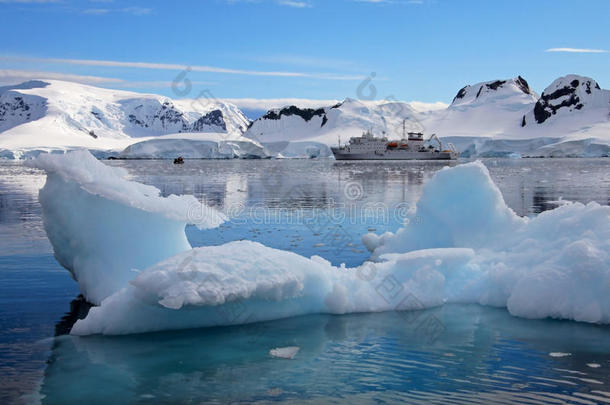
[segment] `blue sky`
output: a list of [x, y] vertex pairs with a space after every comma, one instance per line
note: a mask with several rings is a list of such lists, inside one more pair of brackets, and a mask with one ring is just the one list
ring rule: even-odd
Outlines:
[[527, 1], [439, 0], [255, 0], [144, 1], [122, 2], [116, 0], [0, 0], [0, 80], [4, 82], [37, 76], [64, 78], [112, 87], [159, 93], [175, 97], [170, 84], [186, 65], [193, 68], [187, 75], [194, 87], [187, 97], [193, 97], [205, 89], [220, 98], [284, 98], [339, 99], [356, 96], [359, 83], [373, 72], [377, 98], [449, 102], [461, 86], [479, 81], [524, 76], [539, 93], [555, 78], [570, 73], [592, 76], [604, 88], [610, 88], [610, 1], [531, 0]]

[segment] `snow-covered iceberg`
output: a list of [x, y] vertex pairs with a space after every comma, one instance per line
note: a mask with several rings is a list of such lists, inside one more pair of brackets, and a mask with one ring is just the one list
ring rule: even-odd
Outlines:
[[266, 158], [270, 156], [262, 145], [255, 141], [242, 136], [230, 136], [226, 134], [218, 133], [184, 134], [180, 133], [162, 136], [135, 143], [127, 147], [121, 152], [120, 157], [130, 159], [172, 159], [178, 156], [185, 158], [201, 159]]
[[71, 272], [84, 296], [92, 303], [99, 304], [105, 298], [122, 288], [137, 274], [133, 269], [143, 269], [173, 255], [191, 248], [184, 232], [185, 225], [190, 222], [202, 228], [216, 227], [223, 222], [224, 216], [191, 196], [175, 196], [161, 197], [157, 188], [124, 179], [127, 173], [124, 169], [110, 167], [102, 164], [86, 150], [69, 152], [64, 155], [44, 154], [26, 164], [46, 170], [48, 179], [38, 195], [42, 206], [44, 226], [59, 263]]
[[[33, 164], [48, 171], [48, 180], [40, 195], [46, 229], [59, 261], [74, 274], [87, 298], [102, 305], [91, 309], [87, 317], [75, 323], [72, 334], [124, 334], [164, 330], [249, 323], [312, 313], [338, 314], [395, 310], [416, 310], [451, 303], [475, 303], [505, 307], [514, 315], [531, 318], [549, 317], [610, 324], [610, 206], [567, 204], [531, 219], [518, 217], [505, 203], [483, 163], [477, 162], [441, 170], [426, 186], [409, 223], [395, 234], [366, 235], [363, 240], [373, 252], [373, 260], [355, 268], [336, 267], [319, 257], [308, 258], [248, 241], [191, 249], [184, 235], [184, 224], [191, 221], [210, 228], [222, 222], [222, 215], [196, 202], [192, 197], [159, 198], [157, 189], [124, 180], [124, 172], [108, 168], [83, 151], [62, 156], [43, 156]], [[199, 216], [192, 220], [194, 206]]]
[[549, 317], [597, 323], [610, 323], [610, 207], [593, 202], [586, 205], [579, 203], [569, 203], [531, 218], [519, 218], [505, 203], [499, 190], [491, 179], [485, 166], [480, 161], [442, 170], [427, 184], [414, 212], [408, 220], [408, 225], [393, 234], [389, 233], [379, 236], [371, 234], [364, 236], [363, 240], [377, 260], [399, 260], [407, 252], [433, 250], [440, 252], [447, 252], [457, 248], [470, 248], [473, 255], [449, 273], [438, 274], [443, 280], [444, 300], [451, 302], [468, 302], [507, 307], [511, 314], [528, 318], [540, 318]]

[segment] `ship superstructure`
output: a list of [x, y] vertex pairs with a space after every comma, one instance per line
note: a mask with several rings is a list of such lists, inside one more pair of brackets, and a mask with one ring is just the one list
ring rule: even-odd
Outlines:
[[[386, 137], [375, 137], [370, 130], [365, 132], [359, 137], [352, 137], [346, 145], [340, 145], [331, 148], [336, 160], [449, 160], [456, 159], [459, 155], [452, 144], [448, 144], [449, 148], [444, 150], [442, 143], [436, 134], [432, 134], [428, 139], [424, 139], [424, 134], [420, 132], [405, 132], [403, 122], [403, 135], [401, 139], [397, 140], [390, 140]], [[438, 148], [431, 144], [434, 139], [438, 144]]]

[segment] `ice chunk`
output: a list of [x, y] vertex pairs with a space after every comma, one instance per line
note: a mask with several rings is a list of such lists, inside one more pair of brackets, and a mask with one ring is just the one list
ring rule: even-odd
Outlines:
[[97, 160], [87, 151], [76, 151], [62, 155], [41, 155], [28, 165], [43, 169], [47, 172], [47, 180], [39, 195], [43, 213], [44, 226], [58, 261], [70, 271], [79, 284], [80, 290], [90, 302], [98, 304], [106, 297], [124, 287], [136, 274], [133, 269], [144, 269], [161, 260], [191, 248], [184, 232], [186, 223], [193, 223], [202, 228], [216, 227], [223, 222], [224, 216], [215, 210], [199, 202], [192, 196], [177, 196], [161, 197], [157, 188], [124, 179], [127, 173], [124, 169], [106, 166]]
[[294, 346], [291, 346], [287, 347], [271, 349], [269, 353], [272, 357], [287, 359], [293, 359], [299, 351], [301, 347]]
[[397, 310], [416, 310], [451, 303], [474, 303], [505, 307], [514, 315], [530, 318], [549, 317], [610, 324], [610, 207], [591, 204], [569, 203], [531, 219], [517, 217], [508, 207], [483, 164], [476, 162], [442, 170], [426, 184], [413, 216], [418, 217], [393, 234], [365, 238], [376, 262], [367, 262], [356, 268], [335, 267], [319, 257], [308, 258], [248, 241], [191, 249], [184, 234], [184, 224], [190, 222], [189, 203], [205, 212], [197, 222], [203, 226], [215, 226], [223, 217], [189, 197], [171, 197], [176, 203], [168, 208], [156, 189], [123, 180], [124, 171], [107, 168], [84, 152], [40, 159], [35, 164], [49, 171], [47, 183], [40, 194], [46, 229], [59, 261], [73, 273], [86, 297], [102, 305], [91, 309], [87, 317], [75, 323], [72, 334], [122, 334], [257, 322], [313, 313], [337, 314]]
[[371, 235], [366, 237], [367, 244], [373, 248], [373, 258], [389, 258], [388, 252], [400, 253], [419, 249], [465, 247], [473, 248], [474, 256], [465, 266], [454, 269], [448, 280], [456, 280], [453, 291], [446, 288], [446, 297], [459, 297], [460, 301], [507, 307], [512, 314], [528, 318], [541, 318], [548, 317], [598, 323], [610, 323], [610, 296], [606, 293], [610, 287], [610, 208], [593, 202], [588, 204], [569, 203], [530, 219], [518, 217], [506, 206], [498, 189], [492, 181], [485, 166], [480, 161], [440, 171], [424, 188], [423, 194], [417, 205], [416, 219], [393, 235], [386, 235], [377, 239]]
[[444, 247], [477, 247], [499, 240], [495, 238], [490, 240], [491, 235], [518, 233], [527, 223], [527, 219], [518, 217], [505, 203], [501, 193], [490, 177], [487, 169], [480, 161], [440, 170], [425, 186], [423, 194], [418, 202], [416, 211], [410, 214], [407, 226], [398, 230], [395, 236], [388, 234], [383, 235], [379, 241], [370, 236], [365, 237], [366, 245], [374, 248], [374, 258], [386, 252], [405, 252], [418, 249]]
[[223, 245], [197, 248], [181, 253], [143, 271], [125, 288], [104, 300], [100, 306], [91, 309], [87, 317], [75, 323], [72, 333], [78, 335], [101, 334], [124, 334], [176, 329], [248, 323], [271, 320], [312, 313], [329, 313], [336, 314], [420, 309], [442, 305], [448, 290], [453, 289], [457, 282], [452, 280], [446, 281], [445, 274], [457, 273], [455, 278], [466, 277], [466, 271], [456, 271], [461, 268], [469, 269], [467, 265], [474, 255], [470, 249], [448, 249], [417, 251], [394, 256], [388, 261], [376, 264], [368, 263], [360, 267], [349, 269], [333, 266], [317, 257], [309, 259], [290, 252], [270, 248], [252, 241], [238, 241]]
[[329, 312], [324, 306], [324, 298], [332, 288], [333, 279], [337, 279], [342, 275], [325, 262], [311, 260], [290, 252], [269, 248], [255, 242], [239, 241], [219, 246], [200, 247], [174, 256], [142, 272], [125, 288], [103, 301], [100, 307], [92, 308], [87, 318], [74, 326], [72, 334], [123, 334], [158, 330], [248, 323], [282, 318], [309, 313]]
[[139, 158], [172, 159], [178, 156], [194, 159], [221, 159], [244, 158], [266, 158], [270, 156], [261, 145], [254, 141], [244, 137], [231, 137], [226, 134], [171, 134], [173, 135], [162, 136], [132, 144], [120, 153], [122, 158]]

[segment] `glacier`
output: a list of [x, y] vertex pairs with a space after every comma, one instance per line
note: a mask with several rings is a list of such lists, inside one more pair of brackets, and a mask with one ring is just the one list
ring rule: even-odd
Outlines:
[[127, 147], [119, 154], [119, 158], [132, 159], [173, 159], [178, 156], [189, 159], [219, 159], [250, 158], [256, 159], [272, 157], [264, 146], [253, 140], [240, 136], [232, 136], [228, 134], [212, 133], [196, 133], [186, 134], [182, 133], [165, 135], [135, 143]]
[[507, 308], [512, 315], [528, 318], [556, 318], [603, 324], [610, 323], [610, 207], [593, 204], [568, 203], [532, 218], [518, 217], [506, 204], [481, 161], [443, 169], [424, 185], [422, 196], [403, 227], [393, 233], [364, 235], [363, 240], [372, 253], [371, 260], [356, 267], [334, 266], [319, 256], [308, 258], [246, 240], [192, 249], [183, 231], [187, 222], [203, 227], [215, 227], [225, 219], [222, 214], [189, 196], [160, 197], [157, 189], [125, 179], [126, 172], [105, 166], [84, 150], [63, 155], [44, 155], [30, 164], [47, 171], [47, 182], [40, 193], [45, 227], [59, 262], [71, 272], [86, 298], [99, 306], [92, 308], [86, 318], [76, 322], [71, 332], [75, 335], [106, 334], [111, 335], [250, 323], [313, 313], [337, 314], [399, 310], [416, 310], [454, 303], [475, 303]]

